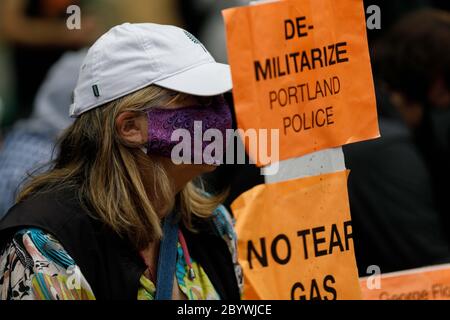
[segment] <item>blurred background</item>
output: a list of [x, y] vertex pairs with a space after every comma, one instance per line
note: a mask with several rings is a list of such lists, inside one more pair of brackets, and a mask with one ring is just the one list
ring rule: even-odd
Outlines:
[[[349, 193], [357, 260], [361, 276], [365, 275], [368, 265], [378, 265], [383, 273], [450, 261], [450, 63], [450, 1], [422, 0], [366, 0], [364, 6], [377, 5], [381, 8], [381, 30], [368, 30], [369, 43], [376, 89], [380, 126], [382, 138], [372, 141], [346, 146], [344, 150], [347, 166], [351, 171], [349, 182]], [[247, 0], [88, 0], [0, 0], [0, 218], [13, 203], [17, 190], [29, 174], [43, 170], [55, 151], [54, 142], [61, 131], [71, 123], [67, 117], [71, 94], [76, 80], [76, 71], [81, 64], [85, 48], [111, 27], [124, 22], [150, 22], [176, 25], [185, 28], [201, 40], [219, 62], [226, 62], [226, 45], [221, 9], [248, 4]], [[258, 169], [250, 165], [225, 165], [206, 177], [210, 188], [218, 192], [229, 191], [228, 206], [240, 193], [264, 181]], [[67, 7], [74, 4], [81, 8], [81, 30], [69, 31], [66, 26]]]

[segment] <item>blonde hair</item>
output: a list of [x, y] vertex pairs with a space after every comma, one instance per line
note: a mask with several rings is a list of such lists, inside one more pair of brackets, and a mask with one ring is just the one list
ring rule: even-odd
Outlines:
[[[83, 114], [63, 134], [58, 143], [60, 155], [55, 159], [53, 169], [32, 179], [22, 190], [18, 197], [18, 201], [23, 201], [32, 194], [57, 188], [76, 188], [81, 202], [91, 215], [108, 225], [118, 234], [127, 237], [139, 250], [147, 247], [150, 242], [159, 239], [162, 234], [158, 211], [162, 210], [169, 211], [176, 205], [185, 226], [193, 231], [192, 217], [196, 216], [200, 218], [207, 218], [225, 197], [209, 195], [191, 180], [177, 196], [174, 192], [171, 181], [162, 165], [158, 160], [146, 155], [135, 146], [130, 146], [122, 141], [116, 129], [115, 120], [119, 114], [126, 111], [145, 112], [149, 107], [157, 105], [162, 107], [187, 98], [187, 95], [177, 93], [155, 86], [150, 86], [106, 104]], [[145, 161], [139, 163], [146, 163], [146, 172], [150, 172], [150, 176], [146, 176], [152, 183], [145, 185], [138, 165], [139, 157], [145, 157]], [[147, 191], [160, 203], [164, 204], [164, 208], [159, 207], [149, 199]]]

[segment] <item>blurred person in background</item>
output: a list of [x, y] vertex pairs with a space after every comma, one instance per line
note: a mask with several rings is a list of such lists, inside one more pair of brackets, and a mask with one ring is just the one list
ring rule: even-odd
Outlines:
[[[65, 51], [82, 48], [92, 43], [100, 34], [102, 30], [95, 19], [87, 14], [83, 6], [87, 1], [73, 0], [1, 0], [0, 5], [0, 36], [11, 48], [14, 75], [17, 96], [15, 118], [24, 118], [30, 115], [36, 93], [49, 69], [61, 56]], [[66, 24], [68, 17], [67, 8], [71, 5], [81, 6], [82, 12], [81, 29], [69, 30]]]
[[413, 135], [390, 103], [387, 94], [381, 86], [377, 86], [377, 96], [378, 118], [381, 136], [379, 139], [344, 146], [345, 162], [350, 171], [348, 185], [349, 201], [351, 209], [355, 251], [360, 276], [367, 276], [369, 266], [376, 265], [384, 273], [443, 263], [450, 262], [450, 249], [442, 223], [442, 219], [434, 198], [430, 172], [413, 139]]
[[11, 129], [6, 136], [3, 144], [0, 148], [0, 219], [14, 203], [18, 192], [28, 176], [36, 174], [36, 170], [46, 170], [45, 165], [49, 163], [56, 152], [55, 148], [56, 140], [63, 130], [70, 126], [73, 121], [68, 115], [72, 96], [78, 77], [78, 73], [86, 52], [82, 51], [66, 53], [50, 70], [36, 97], [33, 113], [30, 118], [18, 121]]
[[[436, 158], [438, 152], [441, 156], [446, 152], [436, 146], [436, 137], [427, 114], [437, 107], [448, 108], [448, 84], [447, 80], [450, 54], [448, 49], [450, 44], [448, 12], [428, 9], [408, 14], [390, 29], [376, 44], [373, 51], [373, 66], [376, 86], [381, 138], [376, 140], [344, 147], [346, 163], [351, 170], [349, 178], [349, 194], [355, 241], [355, 249], [360, 275], [366, 275], [367, 267], [371, 265], [380, 266], [382, 273], [442, 263], [450, 262], [449, 229], [445, 222], [450, 213], [442, 205], [443, 195], [449, 192], [448, 184], [437, 185], [446, 175], [449, 158]], [[424, 127], [427, 138], [420, 143], [417, 138], [423, 133]]]
[[[450, 193], [450, 151], [448, 142], [450, 141], [450, 123], [444, 121], [436, 123], [433, 118], [449, 111], [450, 107], [450, 12], [430, 9], [415, 12], [406, 16], [393, 27], [390, 33], [377, 44], [374, 49], [374, 67], [375, 73], [383, 83], [388, 91], [390, 101], [412, 133], [415, 142], [431, 174], [434, 197], [442, 216], [444, 224], [447, 229], [447, 235], [450, 242], [450, 205], [447, 198]], [[445, 137], [440, 138], [439, 133]]]

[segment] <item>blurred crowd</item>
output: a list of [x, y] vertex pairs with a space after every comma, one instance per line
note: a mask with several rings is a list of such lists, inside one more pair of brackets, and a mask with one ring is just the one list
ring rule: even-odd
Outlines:
[[[386, 272], [446, 262], [450, 262], [450, 204], [448, 200], [450, 175], [450, 16], [448, 1], [416, 0], [397, 0], [389, 1], [365, 1], [365, 6], [376, 4], [381, 8], [382, 29], [368, 31], [369, 41], [377, 98], [381, 139], [344, 147], [347, 167], [351, 170], [349, 181], [349, 193], [357, 260], [361, 276], [366, 274], [367, 266], [376, 265]], [[136, 0], [130, 1], [108, 0], [1, 0], [0, 5], [0, 155], [0, 218], [13, 203], [17, 191], [29, 175], [46, 169], [55, 152], [54, 143], [58, 136], [71, 122], [68, 117], [71, 95], [86, 48], [111, 26], [124, 22], [151, 22], [177, 25], [185, 28], [205, 43], [218, 62], [226, 62], [226, 45], [221, 10], [228, 7], [248, 4], [246, 0]], [[206, 177], [212, 189], [229, 191], [228, 205], [242, 192], [264, 181], [256, 167], [249, 165], [225, 165]], [[67, 6], [77, 4], [81, 8], [82, 30], [70, 31], [66, 28]]]

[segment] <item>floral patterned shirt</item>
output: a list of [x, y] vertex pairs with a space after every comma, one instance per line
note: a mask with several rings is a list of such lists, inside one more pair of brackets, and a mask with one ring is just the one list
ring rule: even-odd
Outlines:
[[[0, 300], [95, 300], [95, 295], [76, 263], [53, 236], [39, 229], [34, 228], [22, 229], [15, 234], [13, 238], [0, 252]], [[177, 253], [176, 278], [181, 292], [190, 300], [216, 300], [221, 299], [202, 267], [192, 259], [191, 263], [196, 275], [194, 279], [190, 278], [182, 246], [178, 242]], [[222, 205], [215, 210], [213, 218], [217, 234], [222, 237], [227, 243], [233, 258], [237, 278], [242, 292], [242, 270], [237, 262], [236, 247], [236, 237], [233, 227], [233, 221], [227, 210]], [[140, 286], [137, 293], [137, 300], [154, 300], [156, 288], [153, 282], [143, 274], [140, 279]]]

